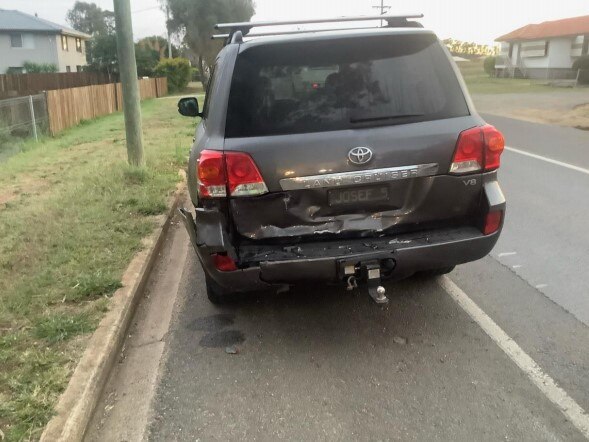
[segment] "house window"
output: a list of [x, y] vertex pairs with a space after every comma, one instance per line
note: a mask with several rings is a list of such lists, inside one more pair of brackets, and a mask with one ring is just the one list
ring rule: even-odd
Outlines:
[[12, 49], [13, 48], [22, 48], [23, 46], [23, 38], [22, 34], [10, 34], [10, 40]]
[[71, 72], [71, 66], [67, 65], [66, 68], [66, 72]]
[[68, 41], [67, 36], [63, 35], [62, 34], [61, 39], [62, 50], [67, 51], [68, 51]]
[[76, 47], [76, 51], [81, 53], [82, 51], [82, 42], [81, 38], [76, 38], [75, 41]]
[[509, 43], [509, 50], [508, 54], [509, 58], [512, 58], [513, 53], [514, 45], [513, 43]]
[[82, 67], [81, 65], [77, 65], [76, 67], [76, 71], [78, 72], [82, 72]]
[[585, 35], [584, 38], [581, 55], [588, 55], [589, 53], [589, 35]]
[[16, 74], [20, 74], [24, 73], [24, 68], [19, 66], [14, 67], [13, 65], [6, 70], [6, 74], [11, 74], [9, 75]]

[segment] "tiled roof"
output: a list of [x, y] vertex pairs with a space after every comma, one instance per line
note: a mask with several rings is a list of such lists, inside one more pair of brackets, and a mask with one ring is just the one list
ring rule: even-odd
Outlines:
[[52, 32], [66, 34], [86, 38], [90, 38], [90, 36], [86, 34], [64, 26], [27, 14], [17, 10], [10, 10], [0, 9], [0, 32], [5, 31], [23, 31]]
[[589, 34], [589, 15], [545, 22], [538, 24], [530, 24], [497, 38], [495, 41], [506, 41], [535, 40], [553, 37], [578, 36], [578, 35]]

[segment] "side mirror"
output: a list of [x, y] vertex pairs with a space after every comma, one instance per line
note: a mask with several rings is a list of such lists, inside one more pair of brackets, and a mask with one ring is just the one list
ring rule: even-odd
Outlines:
[[199, 107], [198, 100], [194, 97], [186, 97], [188, 98], [183, 98], [179, 100], [178, 105], [178, 110], [181, 115], [189, 117], [198, 117], [203, 115], [199, 112]]

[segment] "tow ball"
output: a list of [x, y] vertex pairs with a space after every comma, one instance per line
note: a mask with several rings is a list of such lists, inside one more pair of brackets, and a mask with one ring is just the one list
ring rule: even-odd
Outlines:
[[389, 302], [389, 299], [385, 296], [386, 290], [381, 284], [380, 266], [377, 262], [377, 264], [369, 264], [366, 266], [367, 274], [367, 278], [368, 290], [369, 294], [374, 301], [378, 304], [385, 304]]
[[379, 261], [371, 262], [364, 265], [358, 266], [351, 264], [344, 266], [344, 272], [346, 276], [347, 290], [353, 290], [358, 287], [357, 278], [357, 274], [365, 275], [367, 283], [368, 293], [373, 300], [378, 304], [385, 304], [389, 302], [389, 299], [385, 296], [386, 290], [381, 284], [381, 271]]

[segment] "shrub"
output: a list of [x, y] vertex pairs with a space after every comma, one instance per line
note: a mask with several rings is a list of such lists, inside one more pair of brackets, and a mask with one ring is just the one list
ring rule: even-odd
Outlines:
[[166, 77], [168, 80], [168, 87], [171, 92], [184, 90], [191, 79], [192, 73], [190, 64], [188, 60], [184, 58], [173, 58], [171, 59], [162, 59], [157, 65], [154, 70], [154, 74], [159, 77]]
[[586, 56], [582, 56], [575, 60], [575, 61], [572, 66], [575, 71], [579, 69], [585, 70], [589, 70], [589, 55], [584, 55]]
[[24, 62], [23, 67], [27, 73], [51, 73], [58, 72], [58, 67], [54, 64], [48, 63], [44, 63]]
[[490, 56], [485, 58], [484, 63], [484, 71], [490, 76], [495, 76], [495, 69], [496, 57], [494, 56]]

